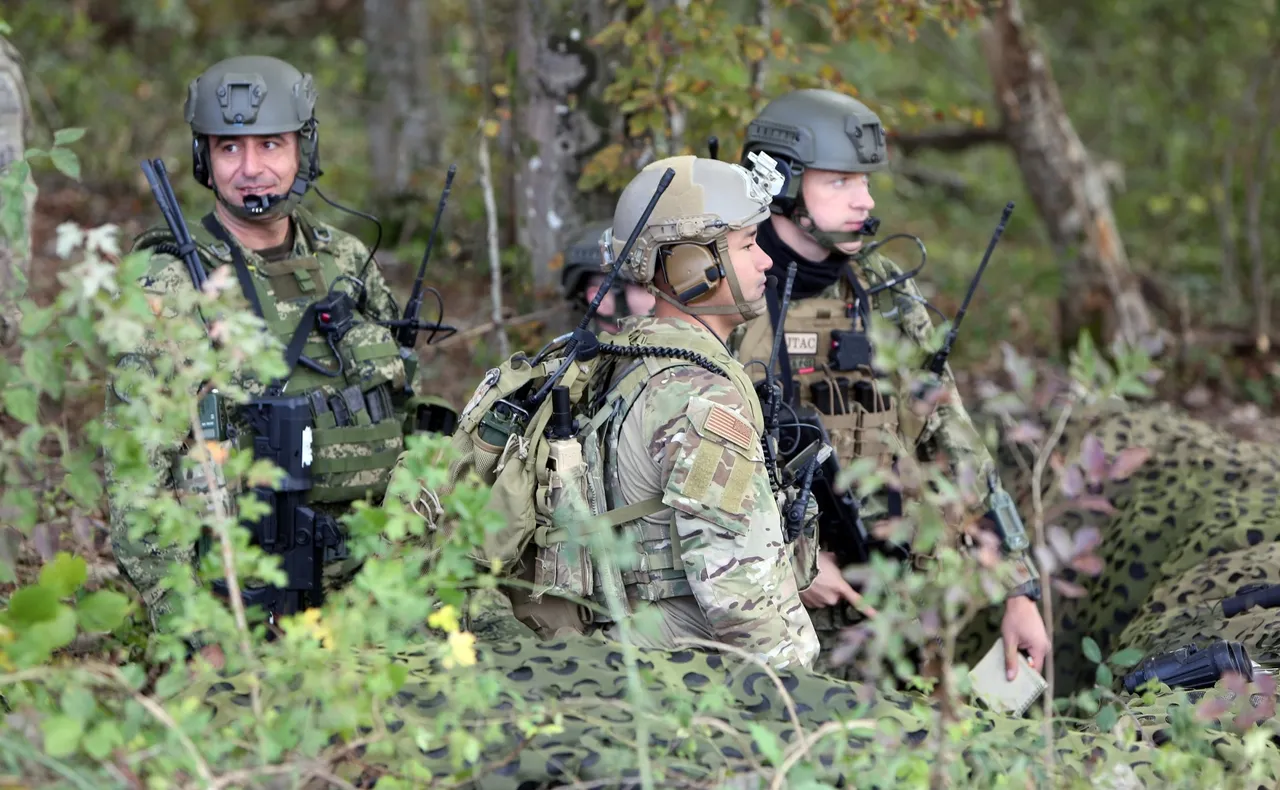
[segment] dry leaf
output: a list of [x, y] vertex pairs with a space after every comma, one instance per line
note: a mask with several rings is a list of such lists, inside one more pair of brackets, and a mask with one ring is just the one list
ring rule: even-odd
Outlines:
[[1114, 481], [1125, 480], [1137, 471], [1151, 456], [1150, 449], [1139, 447], [1133, 447], [1120, 451], [1110, 465], [1109, 478]]
[[1081, 463], [1089, 483], [1094, 484], [1100, 483], [1105, 479], [1107, 470], [1107, 462], [1106, 453], [1100, 440], [1096, 435], [1091, 433], [1084, 438], [1081, 448]]

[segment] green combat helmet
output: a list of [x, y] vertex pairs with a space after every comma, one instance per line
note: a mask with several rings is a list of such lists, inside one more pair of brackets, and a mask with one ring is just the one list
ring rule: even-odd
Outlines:
[[[193, 175], [198, 182], [214, 191], [219, 201], [235, 216], [250, 221], [277, 218], [291, 213], [320, 174], [317, 123], [314, 113], [317, 94], [312, 77], [277, 58], [265, 56], [241, 56], [227, 59], [213, 65], [190, 83], [184, 113], [193, 133]], [[212, 178], [208, 136], [274, 135], [299, 132], [299, 171], [286, 195], [247, 196], [244, 206], [234, 205], [218, 192]]]
[[748, 126], [743, 149], [744, 160], [753, 153], [765, 152], [778, 161], [778, 169], [785, 179], [782, 191], [773, 201], [772, 210], [794, 221], [828, 248], [875, 234], [880, 221], [869, 217], [861, 229], [851, 232], [825, 232], [816, 228], [803, 200], [801, 186], [805, 170], [809, 168], [841, 172], [868, 173], [888, 169], [888, 153], [884, 128], [878, 116], [863, 103], [846, 95], [827, 89], [803, 89], [790, 92], [771, 101]]

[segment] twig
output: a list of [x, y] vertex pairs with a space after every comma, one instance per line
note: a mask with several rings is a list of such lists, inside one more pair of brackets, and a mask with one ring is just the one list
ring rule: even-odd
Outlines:
[[497, 212], [493, 189], [489, 151], [484, 118], [480, 122], [479, 146], [480, 179], [483, 193], [487, 224], [487, 237], [491, 279], [490, 295], [492, 303], [491, 322], [497, 335], [499, 357], [505, 359], [510, 354], [508, 337], [503, 327], [502, 304], [502, 282], [498, 238]]
[[774, 669], [766, 662], [754, 655], [735, 646], [693, 637], [684, 637], [675, 639], [677, 645], [699, 646], [715, 650], [727, 652], [738, 656], [751, 663], [758, 665], [770, 678], [781, 695], [790, 718], [796, 729], [797, 742], [808, 756], [808, 741], [805, 736], [794, 701]]
[[[437, 349], [469, 339], [475, 338], [494, 330], [498, 326], [493, 320], [463, 330], [445, 339], [432, 344], [431, 348]], [[546, 319], [563, 312], [564, 306], [556, 306], [505, 319], [501, 322], [504, 327], [513, 327]]]
[[[813, 734], [810, 743], [816, 742], [831, 733], [856, 727], [875, 727], [876, 721], [869, 719], [857, 719], [849, 721], [829, 721], [820, 726]], [[793, 748], [789, 751], [770, 786], [771, 790], [780, 790], [788, 772], [802, 756], [808, 756], [808, 743], [802, 748]]]
[[756, 15], [756, 27], [766, 39], [764, 56], [751, 66], [751, 86], [757, 95], [763, 95], [767, 75], [768, 51], [769, 38], [772, 32], [771, 17], [771, 6], [772, 0], [757, 0]]
[[[244, 604], [240, 591], [238, 577], [235, 567], [235, 553], [227, 526], [228, 515], [219, 496], [209, 496], [214, 508], [228, 594], [239, 634], [240, 648], [247, 667], [253, 667], [254, 657]], [[197, 442], [197, 452], [209, 491], [216, 491], [218, 487], [216, 474], [210, 452], [204, 442]], [[247, 675], [252, 709], [259, 725], [263, 717], [258, 675], [251, 670]], [[201, 437], [203, 433], [196, 401], [193, 397], [190, 401], [189, 415], [193, 437]]]
[[1072, 387], [1057, 422], [1037, 456], [1032, 473], [1031, 486], [1035, 548], [1034, 556], [1042, 583], [1042, 614], [1050, 647], [1046, 654], [1042, 672], [1047, 685], [1043, 699], [1043, 734], [1045, 739], [1044, 756], [1048, 779], [1052, 781], [1054, 760], [1053, 735], [1053, 697], [1054, 689], [1053, 666], [1053, 652], [1054, 630], [1050, 570], [1041, 557], [1046, 551], [1043, 495], [1041, 483], [1045, 467], [1064, 432], [1074, 405], [1082, 393], [1082, 386], [1077, 381]]

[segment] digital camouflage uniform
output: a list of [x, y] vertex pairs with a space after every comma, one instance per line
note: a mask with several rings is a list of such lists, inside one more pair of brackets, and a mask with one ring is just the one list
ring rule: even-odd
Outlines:
[[[779, 363], [789, 361], [797, 405], [816, 407], [843, 469], [859, 458], [874, 457], [885, 470], [900, 458], [949, 461], [953, 474], [965, 462], [983, 490], [974, 492], [984, 504], [967, 516], [978, 518], [986, 512], [986, 482], [995, 465], [962, 403], [949, 367], [944, 370], [938, 404], [924, 419], [913, 412], [910, 399], [896, 396], [909, 389], [894, 377], [891, 387], [883, 388], [867, 366], [854, 370], [835, 370], [827, 355], [835, 331], [854, 329], [869, 338], [869, 328], [858, 305], [869, 312], [871, 322], [889, 321], [912, 343], [926, 348], [934, 328], [915, 282], [911, 279], [867, 297], [866, 291], [903, 273], [889, 258], [874, 252], [847, 256], [835, 249], [838, 243], [857, 240], [859, 233], [826, 233], [813, 226], [800, 186], [805, 168], [867, 174], [888, 167], [880, 119], [862, 103], [828, 90], [800, 90], [784, 95], [767, 106], [749, 128], [744, 154], [763, 151], [777, 158], [788, 183], [773, 204], [773, 212], [790, 217], [828, 248], [829, 258], [820, 262], [805, 261], [779, 238], [773, 227], [762, 227], [758, 241], [780, 270], [793, 259], [805, 273], [810, 290], [792, 293]], [[829, 649], [839, 643], [839, 630], [862, 620], [863, 615], [846, 602], [809, 611], [824, 647], [818, 665], [823, 671], [843, 675], [848, 670], [828, 663]], [[743, 364], [768, 366], [774, 333], [772, 318], [766, 314], [735, 330], [728, 343]], [[1009, 554], [1016, 569], [1010, 592], [1035, 594], [1037, 573], [1021, 550]], [[882, 491], [861, 504], [860, 515], [870, 533], [876, 521], [891, 516], [887, 492]], [[867, 388], [861, 400], [854, 394], [860, 386]], [[783, 290], [780, 274], [777, 293]]]
[[[400, 319], [399, 308], [368, 249], [356, 237], [317, 220], [292, 198], [270, 208], [271, 216], [288, 216], [291, 226], [288, 240], [277, 248], [254, 252], [233, 237], [212, 212], [200, 220], [187, 222], [207, 275], [225, 265], [252, 283], [251, 305], [256, 301], [269, 332], [287, 347], [301, 321], [309, 306], [332, 291], [346, 289], [357, 301], [352, 327], [336, 342], [337, 358], [325, 336], [313, 325], [301, 355], [338, 376], [333, 378], [299, 363], [290, 372], [284, 394], [309, 398], [313, 421], [310, 506], [337, 519], [358, 499], [380, 500], [413, 422], [405, 416], [428, 398], [408, 397], [405, 365], [391, 331], [375, 322]], [[141, 595], [154, 626], [176, 609], [176, 600], [160, 584], [172, 562], [194, 564], [201, 550], [198, 546], [159, 546], [151, 536], [130, 537], [131, 503], [111, 497], [110, 526], [114, 553], [120, 568]], [[135, 240], [134, 249], [153, 249], [152, 263], [142, 283], [145, 293], [163, 299], [195, 288], [167, 226], [150, 229]], [[220, 480], [212, 490], [199, 469], [184, 461], [190, 438], [150, 459], [164, 485], [184, 497], [197, 497], [212, 514], [215, 497], [233, 515], [236, 492]], [[274, 93], [292, 97], [285, 87], [309, 85], [309, 79], [276, 59], [250, 57], [223, 61], [200, 77], [205, 92], [225, 74], [233, 87], [232, 110], [236, 109], [234, 76], [248, 72], [263, 77], [268, 101]], [[342, 544], [325, 550], [327, 586], [349, 577], [355, 569]], [[231, 403], [224, 403], [230, 428], [224, 444], [251, 447], [252, 434]], [[265, 384], [249, 380], [237, 382], [253, 397], [264, 394]], [[125, 356], [145, 358], [159, 353], [155, 346], [143, 345]], [[363, 301], [350, 280], [339, 280], [344, 276], [363, 281]], [[258, 119], [266, 124], [271, 118], [269, 100]], [[108, 407], [118, 396], [108, 387]], [[269, 133], [249, 127], [240, 132]], [[193, 83], [193, 102], [200, 99]], [[202, 130], [193, 124], [199, 141]]]

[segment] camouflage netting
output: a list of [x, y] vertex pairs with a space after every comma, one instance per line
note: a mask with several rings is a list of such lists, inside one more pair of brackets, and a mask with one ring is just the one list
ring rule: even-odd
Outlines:
[[[1062, 446], [1070, 460], [1088, 432], [1097, 435], [1108, 453], [1139, 444], [1154, 454], [1127, 482], [1104, 484], [1117, 513], [1095, 519], [1103, 534], [1104, 573], [1079, 580], [1090, 596], [1069, 601], [1057, 596], [1057, 697], [1093, 682], [1093, 667], [1079, 656], [1082, 635], [1094, 636], [1106, 654], [1123, 645], [1151, 654], [1211, 636], [1243, 641], [1255, 661], [1273, 660], [1280, 629], [1265, 627], [1275, 615], [1258, 609], [1227, 620], [1213, 602], [1247, 582], [1280, 576], [1280, 554], [1274, 550], [1278, 452], [1231, 438], [1167, 409], [1105, 412], [1074, 421]], [[879, 787], [929, 784], [918, 766], [938, 751], [938, 709], [922, 695], [882, 692], [803, 671], [778, 673], [786, 698], [761, 668], [733, 657], [643, 650], [642, 678], [648, 703], [683, 715], [684, 728], [674, 732], [668, 723], [650, 734], [657, 787], [724, 786], [717, 777], [737, 773], [733, 787], [768, 786], [772, 771], [757, 745], [763, 730], [777, 737], [782, 753], [798, 747], [796, 723], [809, 741], [809, 756], [798, 758], [788, 778], [807, 775], [838, 786]], [[460, 670], [446, 671], [425, 655], [401, 654], [410, 679], [387, 707], [398, 754], [420, 752], [423, 775], [406, 781], [424, 787], [428, 776], [457, 776], [439, 722], [506, 734], [477, 758], [468, 788], [509, 788], [629, 786], [636, 774], [636, 717], [627, 703], [626, 670], [619, 646], [589, 637], [540, 643], [512, 619], [498, 615], [477, 627], [482, 649], [475, 682], [486, 668], [507, 681], [506, 703], [471, 718], [450, 708], [447, 692]], [[1230, 714], [1265, 701], [1255, 696], [1228, 712], [1223, 703], [1209, 725], [1191, 716], [1202, 692], [1165, 692], [1147, 700], [1130, 699], [1129, 713], [1143, 725], [1140, 733], [1098, 734], [1091, 723], [1059, 725], [1053, 744], [1067, 783], [1096, 787], [1221, 786], [1221, 777], [1178, 780], [1165, 743], [1214, 756], [1223, 771], [1249, 779], [1242, 786], [1273, 786], [1280, 778], [1280, 751], [1268, 741], [1249, 757], [1246, 738], [1231, 731]], [[1041, 722], [993, 715], [976, 708], [962, 708], [957, 715], [982, 738], [966, 737], [950, 753], [971, 787], [1008, 786], [1009, 776], [1033, 776], [1043, 766]], [[218, 711], [215, 725], [237, 715], [247, 702], [243, 678], [223, 678], [213, 687], [193, 689]], [[560, 732], [527, 735], [501, 718], [540, 705], [565, 712]], [[342, 776], [360, 786], [372, 786], [384, 772], [377, 756], [365, 752], [341, 767]], [[994, 632], [980, 623], [967, 634], [968, 661], [984, 652]], [[841, 720], [863, 721], [855, 730], [836, 727]], [[426, 744], [420, 738], [423, 728], [436, 733]], [[1066, 526], [1076, 526], [1088, 517], [1076, 515]], [[1011, 760], [1026, 770], [1011, 772]]]

